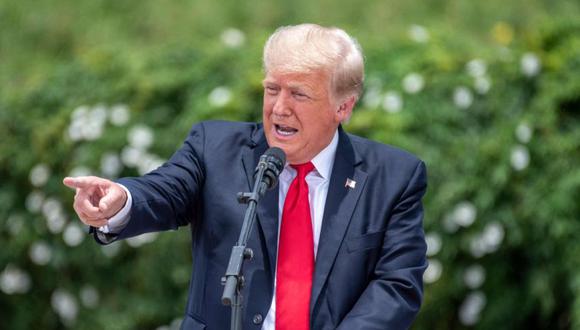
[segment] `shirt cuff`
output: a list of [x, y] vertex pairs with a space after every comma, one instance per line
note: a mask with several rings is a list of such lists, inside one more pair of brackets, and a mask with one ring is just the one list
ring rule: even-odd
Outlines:
[[126, 202], [122, 209], [113, 216], [108, 219], [108, 224], [104, 226], [99, 227], [98, 230], [103, 233], [108, 234], [117, 234], [121, 232], [125, 228], [128, 223], [130, 219], [130, 213], [132, 205], [132, 197], [130, 192], [124, 185], [118, 184], [125, 190], [127, 197]]

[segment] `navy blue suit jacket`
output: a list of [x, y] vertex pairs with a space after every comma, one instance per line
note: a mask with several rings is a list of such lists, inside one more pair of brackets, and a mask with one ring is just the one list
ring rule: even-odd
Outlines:
[[[419, 310], [422, 298], [422, 275], [426, 267], [426, 247], [422, 225], [423, 210], [421, 199], [426, 189], [426, 172], [424, 163], [405, 151], [347, 134], [339, 127], [339, 140], [325, 208], [316, 261], [310, 307], [312, 329], [404, 329], [409, 327]], [[238, 238], [246, 206], [237, 203], [237, 192], [252, 190], [253, 174], [259, 158], [268, 148], [262, 126], [254, 123], [235, 123], [211, 121], [195, 125], [179, 150], [160, 168], [140, 178], [125, 178], [118, 181], [129, 189], [133, 198], [130, 221], [117, 238], [126, 238], [147, 232], [168, 230], [187, 225], [191, 227], [194, 262], [183, 329], [228, 329], [230, 325], [230, 308], [221, 304], [222, 286], [219, 280], [225, 273], [232, 247]], [[254, 252], [254, 259], [244, 264], [246, 283], [244, 290], [244, 329], [260, 329], [271, 304], [277, 251], [278, 213], [278, 190], [274, 189], [267, 192], [258, 205], [257, 220], [248, 243]], [[353, 188], [345, 185], [348, 177], [357, 183]]]

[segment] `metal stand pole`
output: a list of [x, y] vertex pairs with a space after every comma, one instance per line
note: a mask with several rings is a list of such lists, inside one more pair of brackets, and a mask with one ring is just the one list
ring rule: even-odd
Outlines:
[[257, 169], [256, 180], [252, 193], [238, 193], [238, 202], [248, 204], [239, 238], [236, 245], [233, 247], [225, 275], [222, 279], [222, 283], [225, 287], [222, 297], [222, 304], [232, 306], [231, 325], [231, 330], [242, 330], [242, 313], [243, 297], [241, 293], [244, 285], [244, 278], [242, 272], [242, 268], [244, 260], [250, 260], [253, 256], [253, 251], [246, 247], [247, 243], [256, 215], [256, 208], [260, 197], [265, 193], [267, 186], [261, 179], [267, 166], [261, 166]]

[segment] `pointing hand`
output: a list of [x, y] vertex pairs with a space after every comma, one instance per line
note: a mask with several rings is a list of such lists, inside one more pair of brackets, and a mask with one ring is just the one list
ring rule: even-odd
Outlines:
[[109, 219], [122, 209], [126, 202], [127, 198], [125, 190], [118, 184], [109, 180], [93, 176], [85, 176], [83, 177], [68, 177], [64, 178], [63, 183], [67, 186], [76, 190], [73, 207], [82, 222], [93, 227], [100, 227], [106, 225]]

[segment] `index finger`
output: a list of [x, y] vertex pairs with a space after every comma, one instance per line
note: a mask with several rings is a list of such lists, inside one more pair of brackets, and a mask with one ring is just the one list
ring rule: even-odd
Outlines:
[[97, 179], [96, 181], [94, 177], [65, 177], [63, 180], [63, 184], [69, 187], [74, 189], [79, 188], [85, 188], [90, 187], [94, 185], [97, 185]]

